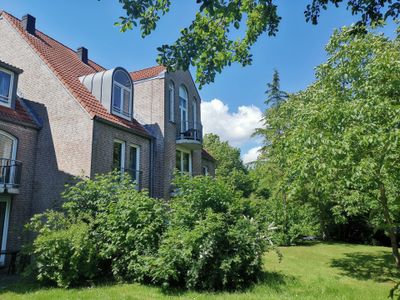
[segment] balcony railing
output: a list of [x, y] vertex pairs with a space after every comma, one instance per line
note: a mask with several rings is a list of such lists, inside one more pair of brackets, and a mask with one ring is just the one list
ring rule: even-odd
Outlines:
[[129, 174], [129, 175], [133, 181], [134, 181], [136, 185], [136, 189], [140, 191], [142, 188], [142, 171], [138, 170], [128, 169], [130, 168], [124, 168], [123, 171], [125, 173]]
[[183, 140], [196, 141], [201, 143], [202, 141], [202, 127], [201, 123], [195, 122], [182, 122], [177, 124], [177, 137], [176, 135], [177, 140]]
[[0, 158], [0, 189], [4, 190], [5, 188], [9, 191], [13, 189], [18, 189], [20, 185], [21, 180], [22, 162], [15, 160]]

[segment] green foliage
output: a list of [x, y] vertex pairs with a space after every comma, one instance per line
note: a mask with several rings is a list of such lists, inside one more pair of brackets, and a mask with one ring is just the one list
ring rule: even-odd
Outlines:
[[244, 197], [248, 197], [252, 191], [252, 183], [250, 178], [249, 178], [247, 170], [240, 157], [240, 149], [232, 147], [226, 142], [221, 141], [218, 135], [214, 134], [206, 134], [204, 137], [203, 144], [204, 148], [217, 160], [216, 171], [216, 176], [222, 179], [233, 186], [237, 190], [242, 192]]
[[254, 211], [248, 200], [242, 200], [238, 194], [223, 181], [201, 176], [192, 178], [185, 176], [177, 178], [175, 183], [179, 190], [179, 194], [171, 200], [170, 223], [160, 247], [154, 274], [154, 279], [165, 287], [178, 286], [194, 289], [206, 290], [237, 289], [245, 287], [258, 279], [262, 269], [262, 255], [267, 247], [266, 233], [261, 230], [263, 226], [255, 217]]
[[277, 109], [268, 110], [267, 121], [271, 128], [281, 128], [281, 133], [277, 134], [273, 131], [267, 132], [267, 138], [271, 143], [267, 153], [270, 160], [282, 170], [281, 186], [285, 187], [288, 201], [301, 199], [319, 210], [321, 215], [333, 215], [336, 222], [345, 222], [349, 216], [368, 215], [375, 228], [384, 228], [391, 238], [394, 256], [399, 264], [396, 238], [394, 229], [399, 226], [400, 208], [399, 202], [400, 160], [399, 126], [400, 122], [399, 82], [400, 74], [400, 42], [398, 38], [391, 40], [381, 35], [371, 33], [360, 35], [355, 33], [353, 28], [345, 28], [335, 32], [326, 48], [328, 55], [327, 62], [318, 67], [316, 73], [317, 81], [305, 91], [291, 97]]
[[83, 280], [88, 280], [94, 278], [97, 274], [98, 253], [94, 242], [90, 239], [91, 233], [89, 225], [81, 220], [73, 220], [66, 218], [64, 214], [60, 212], [49, 211], [43, 214], [35, 215], [32, 219], [28, 227], [32, 231], [37, 234], [32, 246], [32, 253], [35, 258], [34, 263], [31, 267], [30, 271], [36, 275], [37, 280], [43, 283], [54, 283], [60, 287], [66, 288], [72, 285], [81, 284]]
[[[277, 7], [273, 0], [195, 0], [200, 5], [191, 24], [180, 31], [180, 35], [176, 41], [169, 45], [163, 45], [158, 48], [159, 54], [157, 62], [168, 67], [168, 71], [188, 70], [191, 65], [197, 67], [196, 78], [197, 82], [202, 86], [213, 81], [217, 73], [221, 73], [224, 68], [234, 63], [240, 63], [243, 67], [252, 63], [251, 48], [261, 35], [267, 32], [268, 36], [276, 35], [281, 18], [278, 14]], [[127, 15], [120, 17], [120, 21], [115, 23], [123, 31], [139, 27], [143, 37], [147, 36], [154, 31], [161, 16], [169, 12], [171, 4], [171, 0], [119, 0]], [[361, 14], [360, 25], [375, 24], [387, 19], [397, 19], [400, 12], [400, 5], [396, 1], [388, 0], [349, 0], [346, 5], [348, 10], [351, 10], [354, 15]], [[343, 0], [313, 0], [305, 12], [306, 20], [317, 24], [321, 9], [327, 9], [329, 3], [339, 6]]]
[[137, 191], [129, 176], [115, 173], [96, 176], [93, 180], [89, 179], [80, 180], [76, 185], [68, 187], [63, 194], [66, 201], [63, 207], [67, 214], [51, 212], [41, 215], [34, 216], [27, 228], [37, 234], [32, 246], [32, 253], [35, 257], [33, 265], [39, 281], [48, 281], [56, 283], [59, 287], [66, 287], [97, 276], [103, 271], [107, 273], [111, 271], [115, 279], [142, 282], [148, 282], [151, 259], [156, 253], [166, 225], [166, 210], [163, 203], [157, 199], [151, 198], [145, 193]]

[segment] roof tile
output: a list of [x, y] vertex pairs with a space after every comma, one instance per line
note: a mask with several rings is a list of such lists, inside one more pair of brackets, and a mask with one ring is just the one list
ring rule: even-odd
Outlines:
[[125, 120], [108, 112], [104, 106], [90, 93], [80, 81], [78, 77], [106, 70], [90, 59], [87, 64], [81, 61], [75, 51], [41, 32], [36, 30], [35, 35], [30, 34], [24, 30], [19, 19], [3, 11], [2, 14], [9, 22], [21, 35], [27, 42], [37, 53], [76, 99], [89, 114], [92, 118], [99, 117], [106, 120], [124, 127], [130, 128], [141, 134], [148, 136], [149, 134], [143, 126], [134, 119], [130, 121]]

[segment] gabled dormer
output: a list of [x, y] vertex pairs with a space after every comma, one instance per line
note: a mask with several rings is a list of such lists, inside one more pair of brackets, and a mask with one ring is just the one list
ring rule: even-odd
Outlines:
[[134, 93], [133, 83], [131, 77], [127, 71], [120, 67], [80, 77], [80, 80], [85, 86], [109, 112], [113, 114], [128, 120], [132, 120], [133, 110], [133, 91]]
[[15, 105], [17, 93], [18, 79], [19, 76], [23, 71], [20, 69], [10, 65], [0, 60], [0, 105], [14, 109], [15, 109]]

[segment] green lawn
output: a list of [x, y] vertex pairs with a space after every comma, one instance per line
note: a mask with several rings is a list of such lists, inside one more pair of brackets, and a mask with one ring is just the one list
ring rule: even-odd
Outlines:
[[394, 268], [389, 248], [344, 244], [325, 244], [280, 248], [284, 258], [280, 264], [275, 253], [268, 253], [265, 257], [265, 276], [264, 281], [244, 292], [236, 293], [215, 293], [177, 292], [165, 295], [157, 288], [144, 286], [136, 284], [121, 284], [78, 289], [63, 290], [53, 288], [49, 289], [41, 288], [32, 283], [24, 283], [16, 277], [0, 276], [0, 299], [4, 300], [9, 299], [124, 299], [254, 299], [356, 299], [368, 300], [387, 299], [390, 288], [394, 285], [393, 280], [400, 277], [400, 273]]

